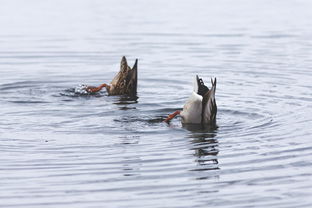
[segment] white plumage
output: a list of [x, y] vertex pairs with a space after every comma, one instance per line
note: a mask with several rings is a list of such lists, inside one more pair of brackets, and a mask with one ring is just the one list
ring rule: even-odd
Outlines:
[[192, 92], [191, 96], [188, 99], [185, 104], [183, 108], [183, 111], [180, 112], [180, 115], [182, 119], [182, 123], [189, 123], [200, 124], [201, 122], [202, 107], [202, 103], [203, 97], [199, 95], [195, 92]]
[[211, 80], [212, 86], [210, 90], [206, 85], [205, 87], [203, 80], [196, 76], [194, 86], [194, 90], [191, 95], [186, 102], [184, 106], [182, 111], [177, 111], [174, 113], [169, 115], [165, 121], [168, 122], [172, 119], [177, 115], [180, 114], [181, 118], [181, 122], [184, 124], [201, 124], [216, 126], [216, 120], [217, 108], [215, 99], [216, 85], [216, 77], [213, 82], [212, 78]]

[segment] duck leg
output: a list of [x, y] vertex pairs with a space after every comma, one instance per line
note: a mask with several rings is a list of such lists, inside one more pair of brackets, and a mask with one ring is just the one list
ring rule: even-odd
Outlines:
[[108, 85], [104, 83], [104, 84], [101, 85], [97, 87], [89, 86], [88, 86], [86, 90], [90, 93], [94, 93], [100, 91], [103, 87], [107, 87]]
[[180, 111], [178, 110], [174, 112], [175, 113], [169, 114], [169, 116], [163, 121], [169, 123], [173, 118], [180, 114]]

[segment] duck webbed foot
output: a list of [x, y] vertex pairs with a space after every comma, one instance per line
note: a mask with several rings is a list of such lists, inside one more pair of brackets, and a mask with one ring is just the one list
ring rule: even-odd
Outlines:
[[169, 114], [169, 116], [163, 121], [167, 123], [168, 123], [175, 117], [180, 114], [180, 111], [178, 110], [174, 112], [175, 113]]
[[90, 93], [94, 93], [98, 92], [103, 88], [108, 86], [108, 85], [104, 83], [105, 84], [101, 84], [101, 85], [97, 87], [91, 86], [87, 86], [86, 91]]

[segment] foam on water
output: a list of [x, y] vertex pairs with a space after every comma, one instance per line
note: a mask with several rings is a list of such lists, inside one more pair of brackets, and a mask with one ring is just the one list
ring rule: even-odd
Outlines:
[[79, 84], [78, 86], [74, 88], [74, 93], [80, 95], [84, 95], [91, 94], [86, 90], [88, 86], [84, 84]]

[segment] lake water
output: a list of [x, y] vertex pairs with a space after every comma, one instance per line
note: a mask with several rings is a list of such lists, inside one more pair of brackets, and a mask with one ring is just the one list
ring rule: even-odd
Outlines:
[[[274, 1], [263, 0], [177, 1], [110, 0], [104, 1], [62, 0], [30, 1], [3, 0], [0, 9], [0, 176], [0, 207], [131, 207], [135, 208], [192, 207], [312, 207], [312, 20], [312, 1], [296, 0]], [[183, 127], [178, 117], [169, 124], [161, 122], [168, 114], [180, 109], [192, 92], [193, 80], [197, 73], [210, 86], [210, 77], [218, 78], [216, 98], [218, 107], [217, 123], [219, 128], [213, 131], [204, 131], [191, 127]], [[135, 58], [139, 59], [138, 99], [133, 101], [117, 96], [108, 96], [105, 91], [92, 96], [80, 96], [73, 93], [72, 89], [82, 83], [96, 85], [109, 82], [119, 69], [120, 60], [123, 55], [127, 56], [129, 65], [133, 65]]]

